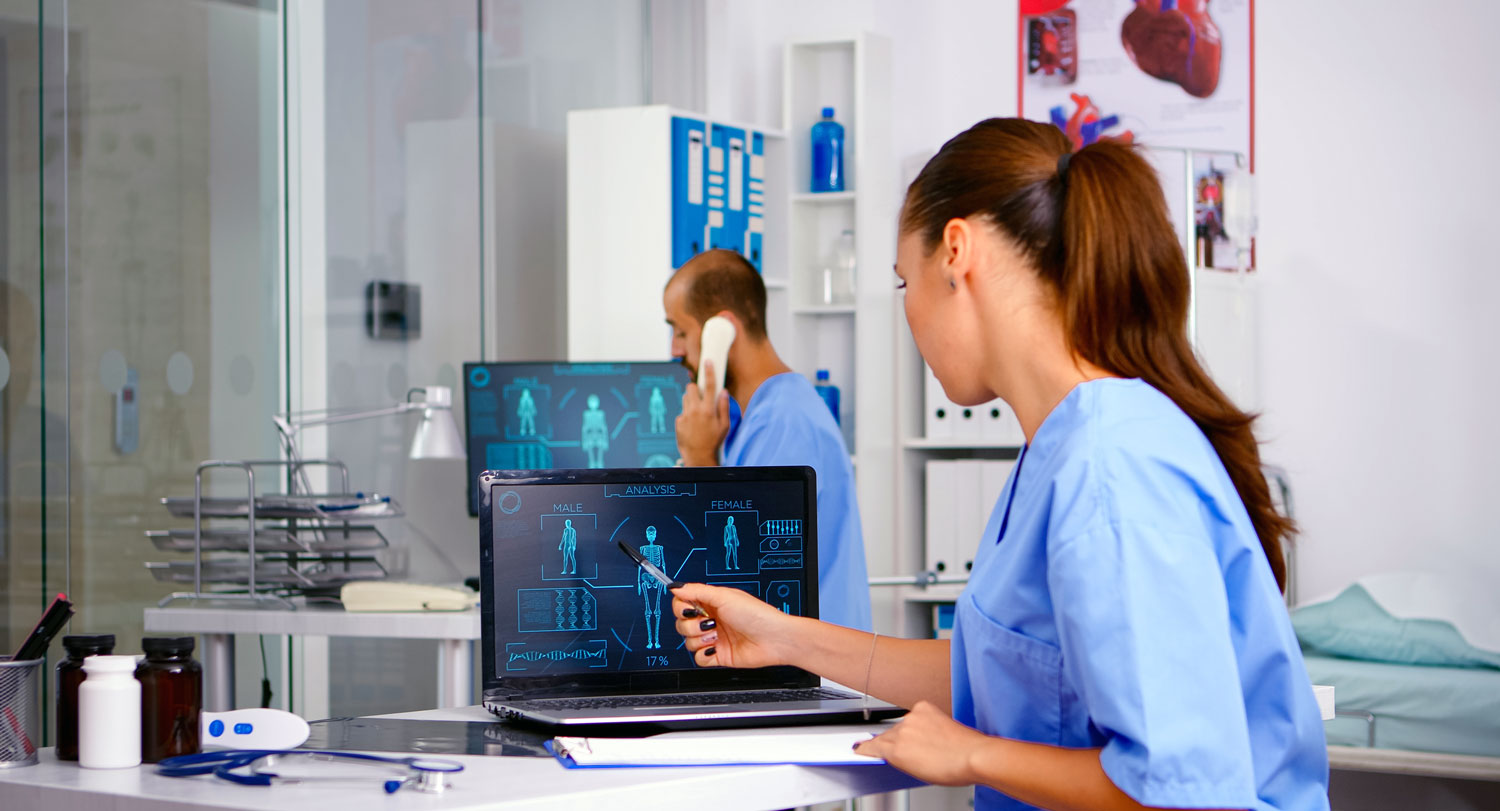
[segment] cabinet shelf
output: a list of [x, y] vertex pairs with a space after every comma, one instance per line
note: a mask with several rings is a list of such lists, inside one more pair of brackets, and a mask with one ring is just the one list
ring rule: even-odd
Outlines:
[[913, 437], [905, 440], [903, 446], [908, 449], [917, 450], [961, 450], [980, 449], [1019, 450], [1020, 446], [1016, 443], [998, 442], [989, 442], [981, 440], [965, 440], [941, 438]]
[[857, 312], [854, 304], [837, 304], [835, 305], [807, 305], [797, 306], [792, 309], [793, 315], [818, 316], [853, 316]]
[[952, 603], [958, 600], [965, 586], [961, 584], [945, 584], [923, 588], [912, 586], [905, 589], [902, 598], [906, 603]]
[[808, 204], [821, 205], [854, 202], [856, 198], [856, 194], [852, 189], [840, 192], [810, 192], [798, 193], [791, 195], [792, 202], [796, 204]]

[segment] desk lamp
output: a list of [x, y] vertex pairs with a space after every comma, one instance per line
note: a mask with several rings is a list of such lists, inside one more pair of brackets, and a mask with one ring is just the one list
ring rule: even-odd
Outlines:
[[[290, 460], [301, 461], [295, 446], [295, 436], [302, 428], [358, 421], [422, 411], [422, 417], [414, 436], [408, 455], [411, 460], [436, 459], [464, 459], [467, 451], [452, 415], [452, 389], [446, 386], [429, 386], [410, 389], [405, 402], [386, 407], [368, 410], [319, 410], [277, 415], [273, 419]], [[311, 489], [304, 472], [299, 467], [299, 474], [305, 487]], [[423, 394], [422, 400], [413, 400], [413, 395], [419, 392]]]

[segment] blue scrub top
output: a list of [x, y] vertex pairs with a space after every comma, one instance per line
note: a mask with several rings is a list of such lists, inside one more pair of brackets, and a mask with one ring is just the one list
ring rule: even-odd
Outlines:
[[872, 626], [868, 578], [851, 461], [838, 426], [825, 402], [806, 378], [792, 371], [769, 377], [753, 394], [745, 412], [727, 439], [722, 457], [724, 466], [765, 466], [806, 465], [815, 469], [817, 485], [818, 580], [820, 620], [868, 631]]
[[[1204, 434], [1169, 398], [1140, 380], [1106, 379], [1079, 384], [1048, 416], [1023, 454], [988, 523], [968, 584], [958, 603], [952, 648], [954, 718], [987, 734], [1066, 747], [1102, 747], [1101, 764], [1116, 786], [1144, 805], [1206, 808], [1327, 809], [1328, 767], [1322, 722], [1289, 617], [1246, 510], [1216, 453]], [[977, 787], [977, 809], [1031, 808], [991, 789]]]

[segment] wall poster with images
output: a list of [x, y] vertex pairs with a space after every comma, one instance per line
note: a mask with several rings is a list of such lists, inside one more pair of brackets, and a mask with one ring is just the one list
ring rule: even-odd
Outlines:
[[[1198, 267], [1234, 267], [1237, 256], [1224, 231], [1223, 200], [1226, 174], [1236, 168], [1239, 154], [1253, 170], [1253, 0], [1020, 0], [1019, 11], [1020, 68], [1018, 78], [1021, 117], [1052, 123], [1067, 134], [1075, 149], [1105, 138], [1155, 147], [1218, 153], [1195, 156], [1192, 169]], [[1183, 164], [1157, 159], [1157, 168], [1167, 189], [1186, 188]], [[1182, 196], [1168, 193], [1174, 223], [1185, 221]]]

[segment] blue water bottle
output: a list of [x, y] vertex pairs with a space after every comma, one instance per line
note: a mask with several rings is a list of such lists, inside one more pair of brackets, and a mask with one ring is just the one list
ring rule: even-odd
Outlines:
[[824, 368], [816, 371], [816, 380], [815, 389], [830, 410], [836, 423], [840, 423], [840, 390], [830, 382], [830, 372]]
[[811, 131], [812, 145], [811, 163], [812, 168], [811, 191], [816, 192], [839, 192], [845, 189], [843, 165], [844, 127], [834, 120], [834, 108], [825, 106], [822, 110], [822, 120], [813, 126]]

